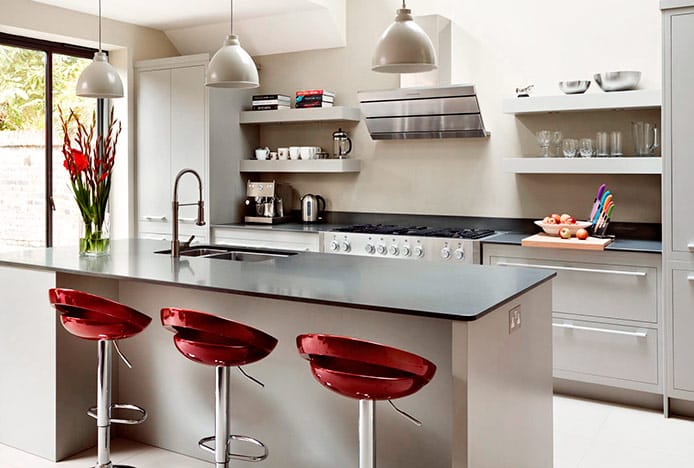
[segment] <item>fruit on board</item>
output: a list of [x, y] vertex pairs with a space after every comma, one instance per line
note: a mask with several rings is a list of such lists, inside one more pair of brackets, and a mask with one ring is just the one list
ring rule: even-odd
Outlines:
[[559, 232], [560, 237], [564, 239], [570, 239], [572, 235], [571, 236], [571, 231], [569, 228], [565, 227], [563, 228], [561, 228]]
[[580, 240], [586, 240], [589, 236], [589, 234], [587, 230], [582, 228], [576, 231], [576, 238]]

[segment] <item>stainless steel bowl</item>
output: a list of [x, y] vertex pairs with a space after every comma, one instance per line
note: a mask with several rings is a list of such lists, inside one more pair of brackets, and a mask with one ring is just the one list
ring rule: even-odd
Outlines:
[[560, 90], [566, 94], [581, 94], [585, 92], [589, 87], [591, 83], [589, 80], [580, 80], [578, 81], [563, 81], [559, 82], [559, 86]]
[[621, 71], [617, 72], [610, 72], [595, 74], [594, 79], [603, 91], [620, 91], [636, 89], [641, 77], [641, 72], [635, 71]]

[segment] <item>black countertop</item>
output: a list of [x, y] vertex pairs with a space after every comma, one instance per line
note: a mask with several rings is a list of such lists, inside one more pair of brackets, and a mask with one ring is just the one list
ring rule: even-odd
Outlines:
[[0, 254], [0, 265], [31, 268], [99, 277], [133, 280], [237, 294], [306, 302], [465, 321], [474, 320], [555, 276], [554, 272], [532, 269], [406, 261], [312, 253], [301, 253], [289, 257], [260, 262], [243, 262], [192, 257], [173, 259], [168, 255], [152, 253], [169, 247], [167, 242], [147, 240], [114, 240], [110, 255], [96, 258], [80, 257], [76, 247], [42, 248]]
[[[662, 242], [657, 240], [622, 239], [618, 238], [604, 249], [607, 251], [619, 251], [638, 252], [660, 254], [662, 251]], [[509, 233], [500, 233], [494, 236], [488, 238], [482, 239], [482, 244], [498, 244], [521, 245], [521, 240], [530, 234], [524, 233], [511, 232]]]

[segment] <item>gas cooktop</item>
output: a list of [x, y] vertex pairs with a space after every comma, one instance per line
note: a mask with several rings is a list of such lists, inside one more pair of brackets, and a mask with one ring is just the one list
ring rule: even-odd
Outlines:
[[360, 224], [334, 229], [333, 232], [357, 233], [364, 234], [387, 235], [398, 235], [418, 237], [434, 237], [464, 239], [480, 239], [486, 237], [495, 233], [495, 231], [487, 229], [451, 228], [438, 228], [423, 226], [405, 226], [381, 224]]

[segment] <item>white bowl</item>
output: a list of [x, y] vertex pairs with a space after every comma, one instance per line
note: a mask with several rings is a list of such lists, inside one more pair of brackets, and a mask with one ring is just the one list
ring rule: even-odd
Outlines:
[[550, 235], [555, 236], [559, 236], [559, 230], [565, 227], [569, 229], [573, 237], [578, 230], [582, 228], [586, 229], [592, 225], [592, 223], [587, 221], [577, 221], [576, 224], [546, 224], [541, 220], [533, 222], [538, 226], [542, 228], [544, 232]]

